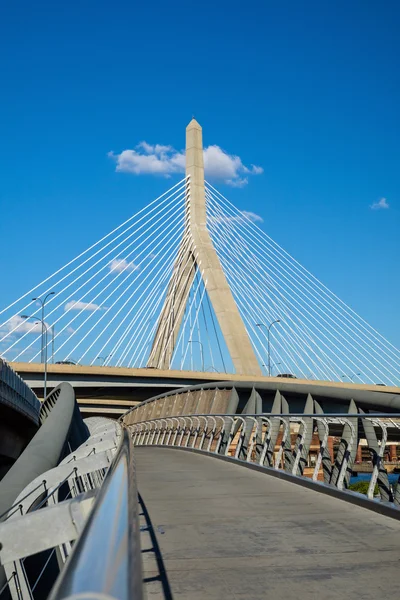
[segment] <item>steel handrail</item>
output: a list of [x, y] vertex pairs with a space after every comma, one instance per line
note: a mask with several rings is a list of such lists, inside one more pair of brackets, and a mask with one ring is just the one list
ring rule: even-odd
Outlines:
[[98, 595], [102, 594], [121, 599], [143, 600], [142, 567], [138, 510], [138, 499], [133, 456], [133, 445], [128, 431], [124, 429], [120, 445], [101, 488], [82, 532], [75, 544], [73, 550], [48, 600], [60, 600], [74, 594], [81, 596]]

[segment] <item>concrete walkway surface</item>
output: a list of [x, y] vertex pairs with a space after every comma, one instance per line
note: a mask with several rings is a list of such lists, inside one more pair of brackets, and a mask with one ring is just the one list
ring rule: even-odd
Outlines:
[[400, 550], [400, 522], [314, 491], [219, 459], [176, 449], [137, 447], [135, 451], [139, 492], [142, 502], [141, 516], [145, 587], [148, 600], [167, 598], [194, 600], [214, 599], [283, 600], [325, 600], [342, 599], [385, 600], [399, 596]]

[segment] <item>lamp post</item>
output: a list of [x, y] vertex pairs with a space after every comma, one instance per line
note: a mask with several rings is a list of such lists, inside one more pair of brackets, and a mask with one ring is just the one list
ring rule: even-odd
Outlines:
[[349, 375], [342, 375], [341, 378], [346, 378], [346, 377], [350, 379], [353, 383], [354, 376], [355, 377], [360, 375], [360, 373], [355, 373], [357, 374]]
[[[48, 328], [44, 321], [40, 318], [35, 316], [27, 315], [21, 315], [21, 318], [26, 319], [33, 319], [37, 322], [35, 323], [41, 322], [42, 326], [42, 331], [45, 331], [45, 336], [44, 357], [44, 394], [43, 399], [45, 400], [47, 393], [47, 336]], [[53, 332], [54, 334], [54, 330], [53, 328]]]
[[[282, 362], [278, 362], [272, 361], [273, 363], [273, 368], [275, 368], [278, 374], [278, 370], [277, 367], [282, 364], [280, 363]], [[267, 368], [267, 365], [263, 363], [261, 366]]]
[[204, 366], [204, 360], [203, 345], [201, 341], [195, 340], [189, 340], [189, 343], [199, 343], [200, 345], [201, 356], [202, 366], [202, 372], [204, 372], [205, 371]]
[[102, 360], [102, 366], [104, 366], [104, 364], [107, 359], [111, 358], [112, 354], [110, 354], [104, 357], [100, 356], [99, 356], [95, 359], [98, 360]]
[[33, 301], [39, 301], [41, 305], [41, 316], [42, 328], [41, 351], [41, 361], [43, 364], [44, 360], [44, 343], [45, 331], [46, 333], [46, 344], [47, 342], [47, 332], [46, 328], [44, 324], [45, 316], [45, 304], [48, 297], [55, 294], [55, 293], [56, 292], [52, 291], [45, 296], [43, 300], [39, 297], [32, 298]]
[[270, 330], [273, 325], [277, 323], [280, 323], [281, 321], [280, 319], [276, 319], [267, 326], [265, 324], [261, 323], [256, 323], [256, 326], [261, 328], [264, 327], [267, 329], [267, 342], [268, 362], [268, 376], [271, 376], [271, 370], [270, 349]]
[[53, 323], [52, 328], [52, 364], [54, 364], [54, 343], [55, 331], [55, 327]]

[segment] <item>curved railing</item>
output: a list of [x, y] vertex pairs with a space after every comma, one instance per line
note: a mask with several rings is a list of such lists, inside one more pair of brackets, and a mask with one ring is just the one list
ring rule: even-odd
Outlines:
[[[34, 596], [45, 577], [53, 582], [61, 571], [50, 597], [59, 600], [71, 594], [88, 594], [92, 597], [108, 595], [137, 599], [142, 598], [141, 559], [137, 507], [137, 494], [130, 436], [117, 422], [107, 419], [92, 418], [87, 421], [91, 435], [88, 440], [61, 462], [59, 466], [37, 477], [24, 489], [5, 515], [5, 521], [0, 526], [0, 560], [5, 569], [6, 579], [0, 593], [7, 590], [12, 599], [45, 598], [49, 593]], [[33, 570], [29, 561], [32, 555], [39, 555], [42, 559], [39, 567]]]
[[55, 467], [63, 457], [81, 444], [89, 435], [87, 428], [84, 424], [76, 402], [74, 390], [70, 384], [61, 382], [47, 397], [42, 406], [40, 413], [41, 426], [26, 448], [0, 482], [0, 514], [4, 514], [20, 493], [35, 477], [39, 477], [45, 472]]
[[[371, 476], [367, 493], [368, 499], [374, 499], [377, 484], [381, 500], [400, 505], [400, 483], [394, 491], [390, 485], [383, 461], [389, 432], [399, 435], [400, 423], [394, 419], [399, 415], [378, 414], [371, 416], [356, 414], [319, 415], [311, 414], [230, 414], [193, 414], [158, 418], [136, 423], [129, 427], [134, 445], [141, 446], [166, 446], [204, 451], [216, 455], [222, 455], [277, 470], [285, 471], [296, 476], [305, 476], [313, 435], [318, 435], [319, 447], [309, 468], [308, 478], [341, 489], [347, 488], [360, 440], [356, 431], [359, 419], [365, 431], [369, 432], [370, 445], [366, 446], [371, 454]], [[328, 450], [328, 439], [331, 434], [342, 436], [334, 457]], [[296, 439], [292, 441], [293, 434]]]
[[143, 598], [142, 583], [142, 572], [137, 493], [131, 444], [128, 432], [124, 429], [118, 450], [84, 528], [76, 543], [74, 550], [51, 595], [51, 600], [60, 600], [74, 594], [91, 594], [90, 598], [97, 597], [122, 598], [137, 600]]
[[246, 412], [251, 413], [298, 413], [302, 410], [307, 413], [334, 413], [338, 411], [356, 413], [358, 408], [366, 413], [377, 410], [388, 413], [397, 412], [400, 417], [400, 394], [394, 393], [392, 388], [378, 387], [371, 389], [336, 383], [312, 381], [300, 381], [293, 379], [274, 380], [268, 381], [227, 381], [207, 383], [172, 390], [151, 398], [134, 406], [120, 417], [125, 426], [151, 419], [169, 416], [200, 414], [230, 414]]

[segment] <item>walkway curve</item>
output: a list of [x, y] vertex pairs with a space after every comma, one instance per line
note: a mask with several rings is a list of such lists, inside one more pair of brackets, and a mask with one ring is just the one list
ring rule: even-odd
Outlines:
[[[272, 599], [277, 600], [318, 600], [396, 598], [398, 593], [398, 571], [400, 551], [400, 522], [396, 520], [303, 487], [215, 458], [182, 450], [151, 447], [136, 447], [135, 451], [139, 491], [144, 507], [150, 518], [155, 540], [144, 531], [142, 545], [147, 596], [149, 600], [168, 597], [168, 585], [174, 599], [197, 600], [229, 598], [240, 600]], [[163, 590], [159, 578], [163, 567], [166, 573]], [[152, 552], [158, 546], [160, 557]]]

